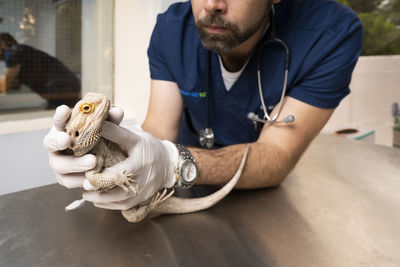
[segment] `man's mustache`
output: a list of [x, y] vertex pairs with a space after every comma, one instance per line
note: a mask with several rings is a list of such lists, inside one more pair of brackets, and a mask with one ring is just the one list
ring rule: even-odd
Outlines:
[[196, 25], [202, 27], [210, 25], [214, 25], [219, 27], [230, 28], [228, 29], [236, 28], [236, 25], [228, 21], [219, 16], [207, 16], [202, 19], [198, 20], [196, 23]]

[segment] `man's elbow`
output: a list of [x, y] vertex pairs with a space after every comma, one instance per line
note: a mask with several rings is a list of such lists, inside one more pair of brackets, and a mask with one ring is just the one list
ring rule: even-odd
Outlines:
[[297, 162], [299, 157], [281, 150], [275, 152], [279, 154], [279, 160], [275, 162], [274, 166], [266, 166], [265, 175], [262, 175], [259, 180], [260, 180], [262, 187], [276, 187], [280, 185], [284, 181], [295, 166]]

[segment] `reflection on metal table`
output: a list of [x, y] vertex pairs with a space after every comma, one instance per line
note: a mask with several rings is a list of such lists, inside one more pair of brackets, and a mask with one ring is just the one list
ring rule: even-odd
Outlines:
[[0, 196], [0, 266], [400, 266], [400, 150], [321, 134], [311, 145], [294, 170], [280, 186], [275, 188], [244, 191], [236, 190], [211, 209], [193, 214], [163, 216], [137, 224], [127, 223], [119, 212], [99, 209], [87, 204], [82, 208], [67, 213], [63, 211], [65, 205], [80, 197], [80, 189], [68, 190], [58, 185], [52, 185]]

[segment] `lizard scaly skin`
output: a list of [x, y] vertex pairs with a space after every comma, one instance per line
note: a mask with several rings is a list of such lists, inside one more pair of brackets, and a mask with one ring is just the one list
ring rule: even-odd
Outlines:
[[[87, 93], [82, 100], [77, 103], [73, 109], [71, 116], [66, 126], [66, 131], [71, 137], [72, 141], [69, 150], [76, 156], [80, 156], [89, 152], [95, 155], [97, 159], [97, 166], [92, 170], [85, 173], [86, 178], [97, 188], [99, 193], [109, 190], [117, 186], [121, 187], [127, 193], [131, 190], [136, 194], [138, 189], [135, 182], [132, 178], [133, 174], [117, 173], [101, 173], [104, 168], [109, 167], [125, 159], [127, 155], [119, 146], [112, 142], [101, 137], [101, 128], [104, 121], [107, 118], [110, 105], [109, 99], [101, 94], [91, 93]], [[235, 186], [240, 177], [244, 167], [249, 149], [249, 144], [242, 158], [240, 166], [235, 174], [228, 183], [216, 192], [206, 197], [190, 199], [185, 199], [176, 197], [172, 197], [174, 190], [167, 192], [166, 188], [160, 192], [156, 193], [153, 197], [137, 206], [127, 210], [122, 211], [122, 215], [130, 222], [138, 222], [146, 218], [148, 215], [153, 216], [164, 214], [173, 214], [194, 212], [206, 209], [214, 205], [227, 195]]]
[[108, 98], [102, 95], [94, 93], [88, 93], [74, 106], [69, 120], [66, 125], [66, 133], [70, 135], [72, 141], [67, 152], [71, 151], [76, 156], [81, 156], [89, 152], [95, 155], [97, 160], [97, 164], [95, 168], [85, 173], [86, 179], [93, 185], [97, 187], [99, 193], [109, 190], [117, 186], [121, 187], [127, 193], [131, 190], [136, 194], [137, 190], [136, 183], [132, 178], [133, 174], [117, 173], [102, 173], [103, 169], [111, 166], [123, 160], [127, 157], [126, 153], [116, 144], [108, 140], [104, 139], [101, 135], [102, 124], [107, 117], [110, 106], [110, 102]]

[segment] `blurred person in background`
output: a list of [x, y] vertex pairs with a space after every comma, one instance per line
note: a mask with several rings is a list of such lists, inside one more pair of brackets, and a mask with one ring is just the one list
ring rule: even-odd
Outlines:
[[58, 59], [44, 52], [30, 46], [18, 43], [9, 33], [0, 33], [0, 61], [4, 60], [6, 68], [0, 79], [0, 94], [6, 94], [7, 90], [20, 88], [21, 85], [25, 85], [48, 101], [47, 109], [51, 109], [63, 104], [73, 106], [79, 100], [81, 87], [80, 80], [77, 75], [70, 70]]

